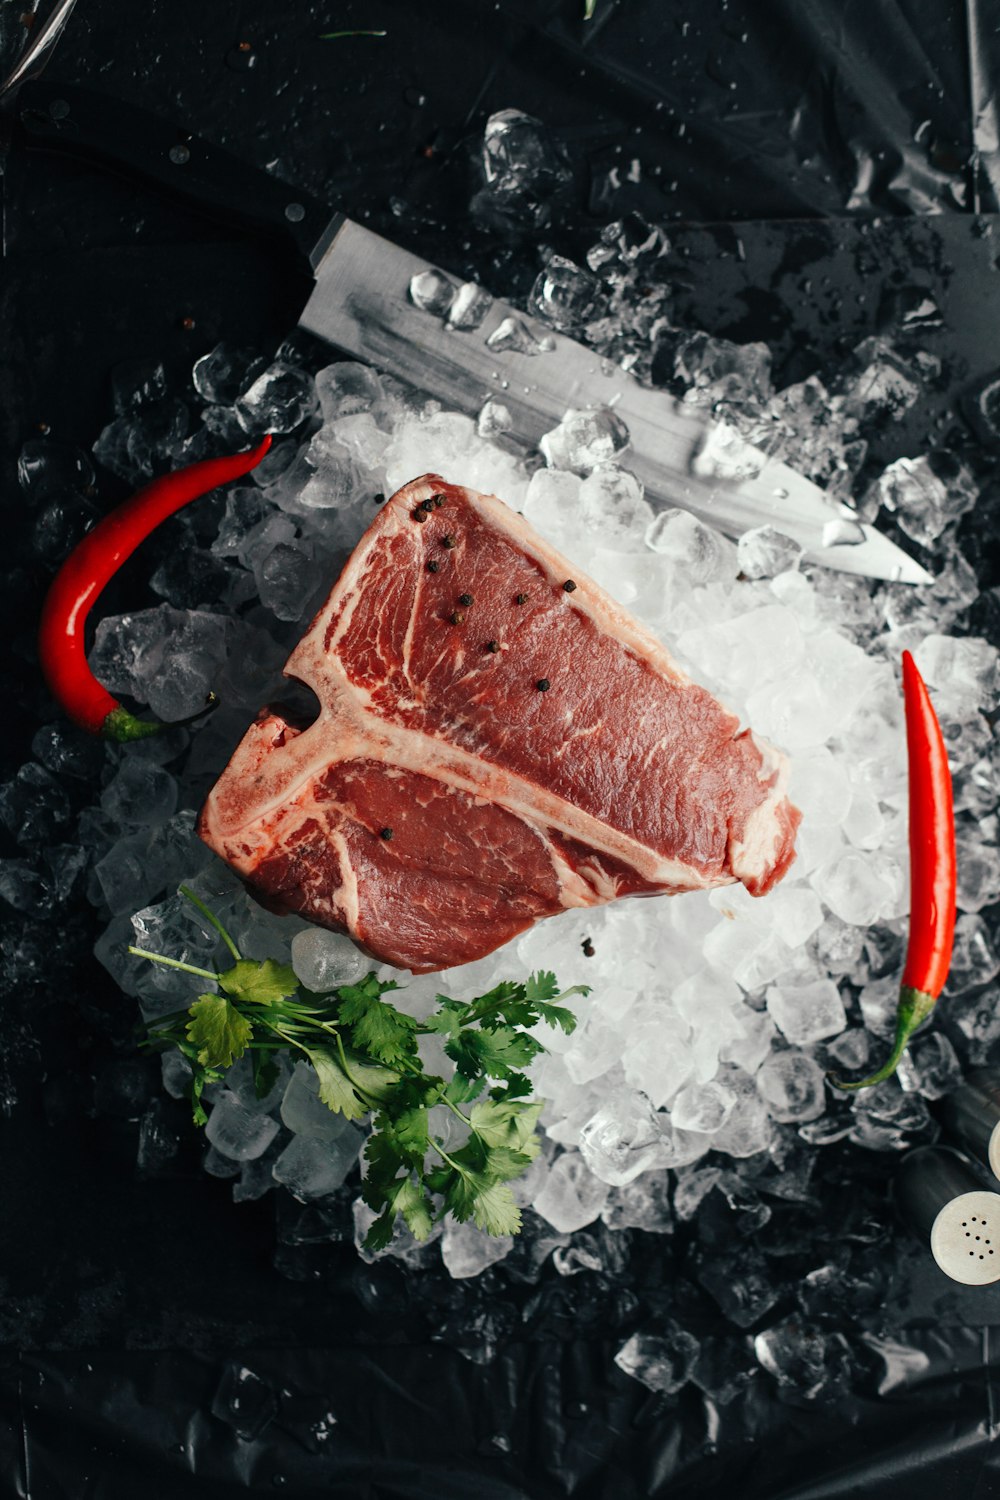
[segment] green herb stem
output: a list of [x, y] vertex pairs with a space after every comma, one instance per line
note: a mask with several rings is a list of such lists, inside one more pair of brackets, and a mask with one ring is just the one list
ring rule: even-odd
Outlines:
[[219, 934], [235, 960], [239, 962], [242, 956], [235, 943], [221, 922], [200, 898], [187, 886], [181, 885], [178, 892], [199, 911]]
[[130, 945], [127, 950], [131, 955], [141, 957], [160, 964], [216, 983], [219, 977], [217, 973], [177, 960]]

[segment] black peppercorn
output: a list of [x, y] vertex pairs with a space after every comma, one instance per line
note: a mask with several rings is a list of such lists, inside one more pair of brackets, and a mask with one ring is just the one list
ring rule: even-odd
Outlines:
[[564, 591], [568, 593], [574, 592], [577, 586], [573, 580], [566, 580], [563, 585]]
[[418, 507], [412, 512], [412, 516], [415, 521], [422, 524], [428, 519], [427, 513]]
[[463, 593], [459, 597], [458, 601], [460, 605], [467, 607], [473, 605], [473, 596], [467, 593]]
[[388, 827], [383, 827], [380, 833], [380, 837], [385, 841], [391, 841], [393, 834], [393, 830]]
[[536, 687], [538, 691], [545, 692], [549, 690], [550, 686], [550, 681], [546, 678], [541, 678], [536, 683]]
[[443, 546], [447, 549], [451, 549], [456, 545], [454, 536], [450, 534], [446, 534], [441, 540]]
[[527, 602], [528, 596], [526, 593], [519, 593], [515, 598], [515, 604], [522, 605]]
[[440, 565], [437, 561], [432, 559], [433, 560], [428, 561], [426, 565], [427, 570], [431, 573], [438, 573]]
[[464, 623], [465, 617], [464, 612], [460, 611], [456, 611], [451, 614], [450, 620], [453, 625], [460, 625]]
[[383, 492], [379, 492], [374, 495], [373, 500], [375, 504], [379, 505], [385, 502], [385, 496]]
[[498, 642], [495, 640], [490, 640], [485, 643], [485, 650], [490, 653], [494, 653], [498, 652], [499, 648]]

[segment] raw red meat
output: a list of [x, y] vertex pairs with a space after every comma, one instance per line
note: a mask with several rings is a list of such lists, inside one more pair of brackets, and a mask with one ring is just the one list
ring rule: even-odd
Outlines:
[[661, 644], [500, 501], [427, 475], [399, 490], [377, 515], [285, 670], [314, 688], [322, 712], [304, 731], [269, 709], [252, 725], [206, 802], [199, 827], [202, 838], [240, 873], [266, 904], [351, 933], [373, 956], [425, 973], [474, 960], [562, 908], [598, 905], [628, 894], [674, 893], [741, 881], [755, 896], [766, 892], [789, 867], [799, 814], [786, 799], [787, 762], [681, 671]]

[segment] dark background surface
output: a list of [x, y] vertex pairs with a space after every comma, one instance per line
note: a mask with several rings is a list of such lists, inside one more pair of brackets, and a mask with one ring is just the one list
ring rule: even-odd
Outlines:
[[[366, 1497], [742, 1496], [1000, 1496], [988, 1446], [995, 1430], [989, 1321], [1000, 1322], [997, 1299], [954, 1293], [916, 1248], [897, 1251], [890, 1301], [901, 1344], [921, 1352], [887, 1376], [875, 1357], [862, 1399], [787, 1405], [762, 1381], [731, 1431], [715, 1432], [690, 1391], [659, 1401], [613, 1368], [612, 1355], [629, 1331], [628, 1287], [668, 1305], [686, 1292], [662, 1283], [657, 1236], [645, 1236], [620, 1284], [576, 1286], [566, 1308], [559, 1277], [540, 1313], [492, 1272], [470, 1284], [358, 1262], [352, 1247], [310, 1246], [301, 1210], [272, 1198], [234, 1208], [227, 1184], [204, 1176], [180, 1106], [166, 1117], [186, 1141], [170, 1176], [137, 1178], [135, 1102], [157, 1089], [155, 1067], [143, 1081], [131, 1043], [132, 1006], [84, 953], [97, 924], [85, 909], [47, 940], [47, 982], [7, 986], [0, 1065], [8, 1115], [0, 1126], [0, 1494], [41, 1500], [284, 1492]], [[692, 324], [739, 339], [768, 338], [788, 379], [799, 378], [877, 328], [886, 287], [914, 282], [935, 292], [946, 326], [926, 342], [945, 358], [945, 378], [918, 420], [931, 433], [950, 427], [957, 394], [997, 363], [992, 330], [1000, 326], [994, 161], [973, 128], [997, 76], [997, 37], [972, 5], [791, 0], [604, 0], [587, 26], [575, 1], [356, 0], [304, 4], [81, 1], [45, 77], [89, 86], [156, 111], [504, 295], [522, 294], [537, 268], [537, 249], [486, 233], [468, 218], [475, 146], [490, 111], [516, 106], [546, 119], [573, 155], [575, 183], [547, 237], [564, 253], [579, 253], [609, 218], [629, 208], [675, 222], [680, 311]], [[296, 323], [303, 283], [266, 248], [126, 180], [14, 145], [3, 175], [5, 255], [0, 267], [0, 492], [8, 552], [22, 559], [6, 577], [4, 776], [25, 760], [33, 730], [53, 713], [34, 681], [31, 634], [46, 573], [26, 552], [30, 524], [13, 472], [20, 445], [41, 429], [88, 449], [111, 414], [110, 371], [123, 360], [161, 356], [179, 380], [219, 338], [272, 349]], [[225, 1364], [240, 1359], [283, 1396], [280, 1414], [256, 1442], [241, 1442], [209, 1409]], [[339, 1417], [329, 1451], [303, 1442], [317, 1401]], [[495, 1361], [464, 1358], [439, 1337], [481, 1353], [491, 1334], [508, 1336]], [[892, 433], [896, 451], [916, 451], [926, 435], [913, 423]], [[321, 31], [381, 27], [386, 37], [318, 41]], [[8, 56], [15, 46], [19, 7], [0, 0]], [[107, 510], [124, 488], [102, 473], [95, 505]], [[866, 1190], [877, 1196], [891, 1164], [874, 1157]], [[15, 924], [6, 923], [5, 969], [16, 977]]]

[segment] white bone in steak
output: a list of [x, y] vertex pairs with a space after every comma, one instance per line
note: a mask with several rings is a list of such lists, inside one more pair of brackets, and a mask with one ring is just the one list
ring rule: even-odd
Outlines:
[[479, 959], [545, 916], [630, 895], [671, 894], [740, 881], [756, 896], [765, 893], [791, 864], [799, 813], [786, 799], [787, 762], [678, 668], [666, 648], [500, 501], [427, 475], [400, 489], [376, 516], [285, 670], [314, 689], [322, 711], [306, 730], [267, 709], [250, 728], [206, 801], [200, 836], [239, 872], [267, 905], [349, 933], [378, 958], [421, 973]]

